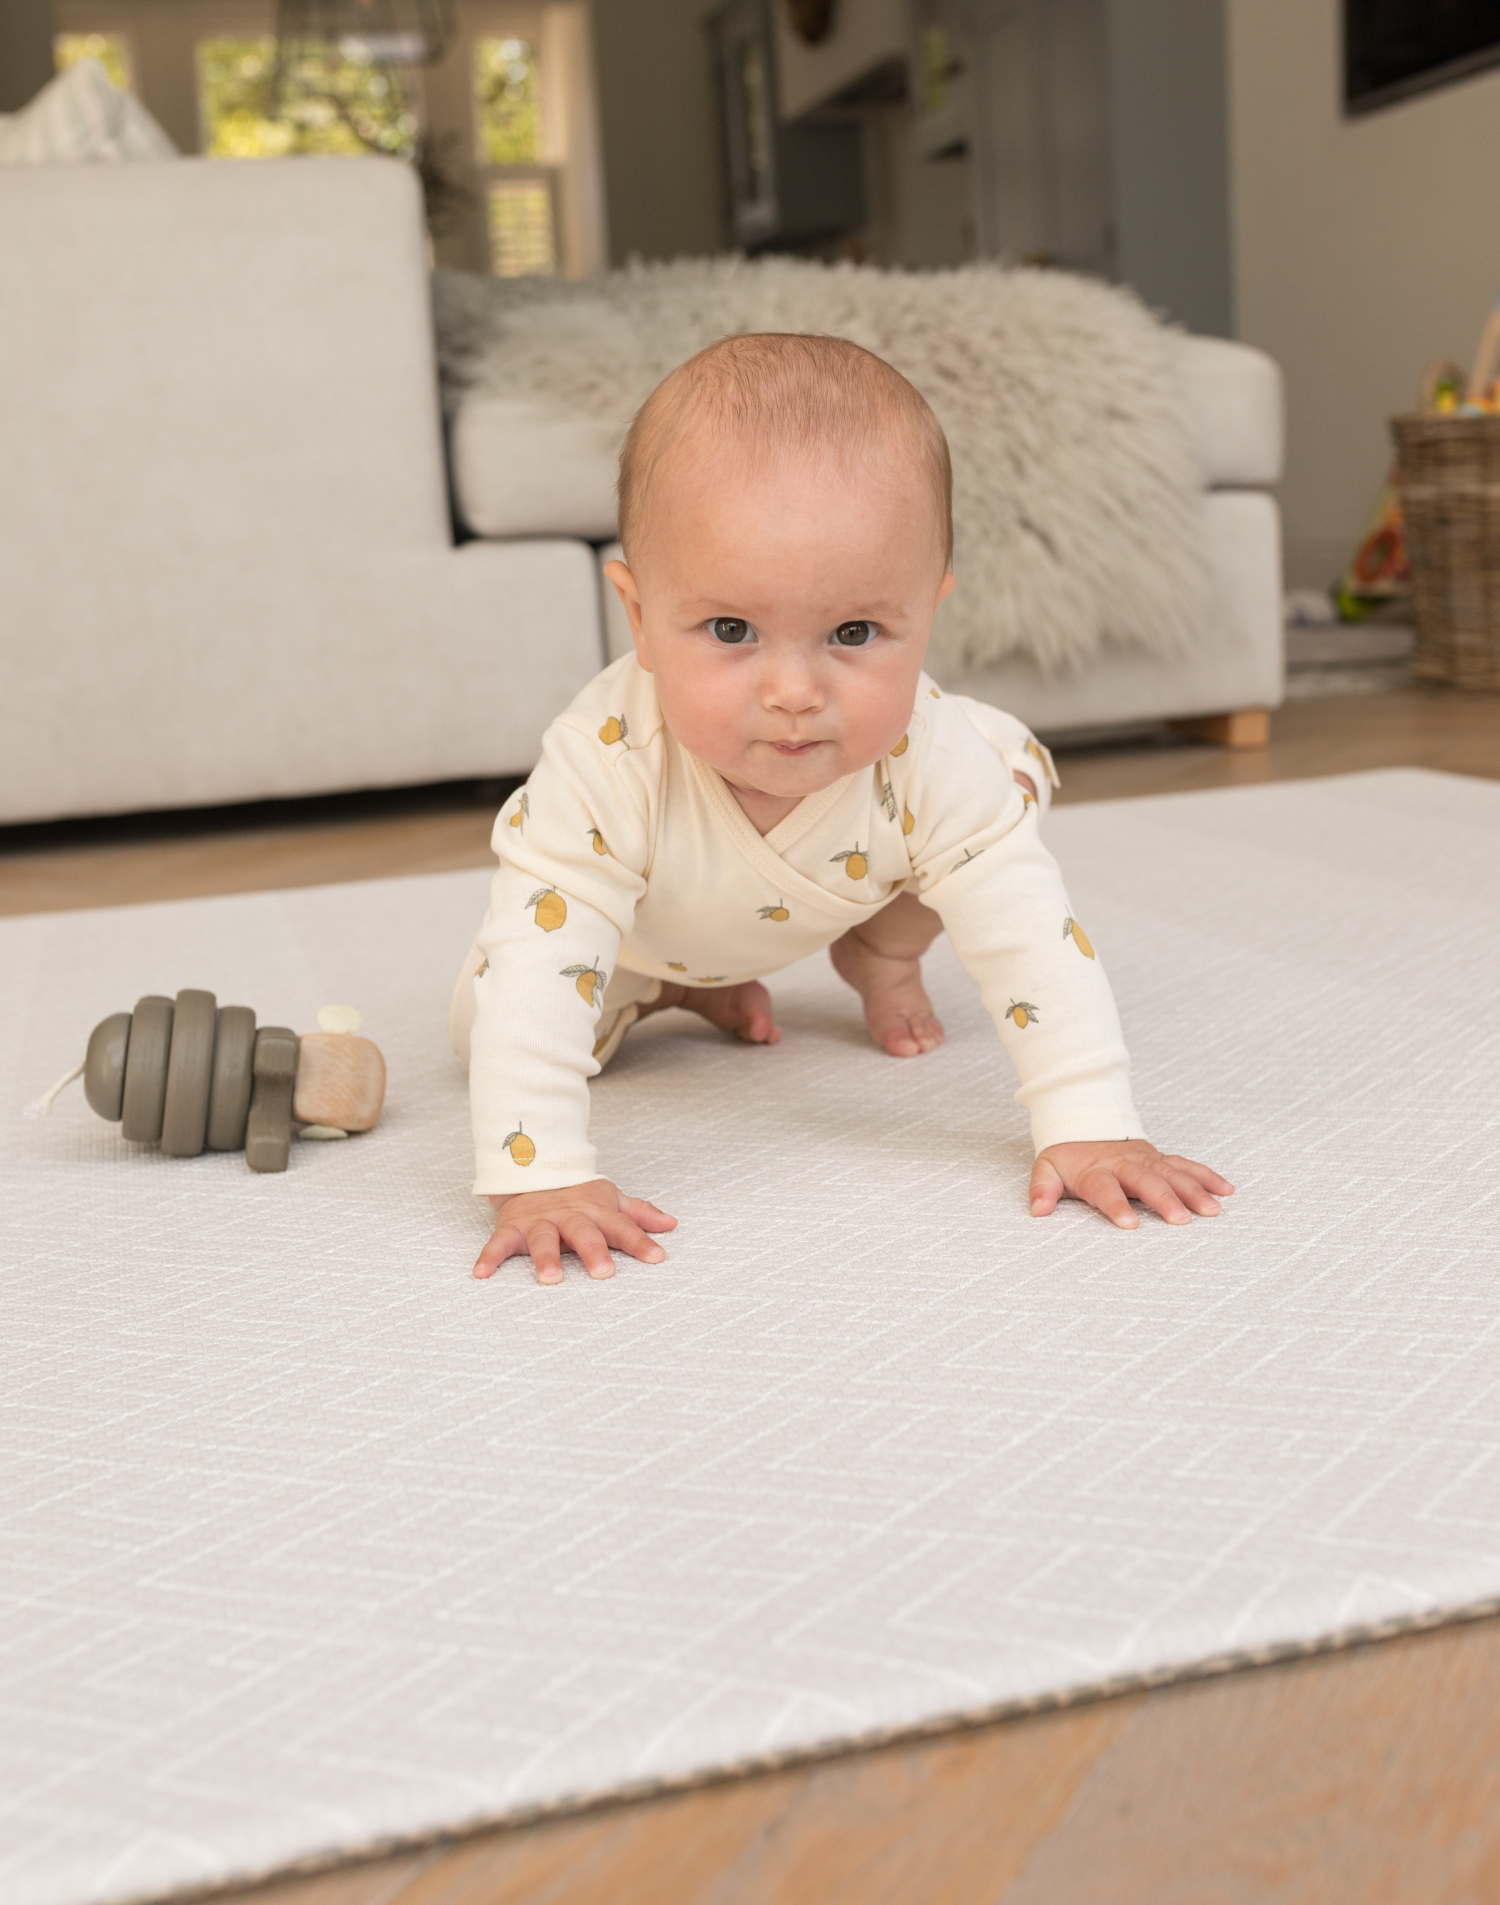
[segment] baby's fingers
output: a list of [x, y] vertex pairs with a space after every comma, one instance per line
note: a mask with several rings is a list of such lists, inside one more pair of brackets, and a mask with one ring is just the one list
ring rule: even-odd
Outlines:
[[646, 1200], [625, 1197], [620, 1199], [619, 1210], [642, 1229], [649, 1231], [668, 1231], [675, 1228], [678, 1220]]
[[1062, 1177], [1050, 1161], [1043, 1157], [1037, 1159], [1032, 1172], [1029, 1192], [1031, 1213], [1038, 1217], [1050, 1215], [1054, 1211], [1066, 1188]]
[[1173, 1224], [1183, 1224], [1191, 1221], [1191, 1214], [1167, 1178], [1159, 1171], [1142, 1164], [1127, 1162], [1120, 1166], [1118, 1172], [1119, 1183], [1131, 1197], [1146, 1204], [1166, 1221]]
[[1074, 1195], [1096, 1208], [1119, 1228], [1136, 1228], [1140, 1223], [1122, 1183], [1125, 1174], [1123, 1168], [1118, 1176], [1113, 1169], [1101, 1166], [1084, 1174], [1075, 1189]]
[[1164, 1161], [1172, 1170], [1174, 1181], [1177, 1173], [1185, 1174], [1207, 1191], [1219, 1197], [1234, 1195], [1235, 1186], [1210, 1168], [1202, 1164], [1174, 1154]]
[[590, 1277], [600, 1280], [612, 1277], [615, 1273], [615, 1266], [600, 1224], [607, 1221], [603, 1216], [597, 1223], [592, 1217], [574, 1216], [563, 1221], [562, 1242], [579, 1257]]
[[1176, 1160], [1168, 1159], [1164, 1174], [1173, 1189], [1188, 1209], [1200, 1216], [1212, 1216], [1220, 1213], [1221, 1206], [1218, 1200], [1203, 1184], [1199, 1178], [1178, 1167]]
[[527, 1254], [527, 1244], [522, 1232], [514, 1225], [503, 1225], [496, 1228], [480, 1254], [473, 1268], [473, 1277], [482, 1280], [488, 1278], [511, 1256]]
[[[619, 1249], [641, 1261], [654, 1263], [665, 1260], [666, 1253], [631, 1216], [623, 1211], [602, 1216], [599, 1220], [600, 1227], [612, 1248]], [[670, 1229], [671, 1224], [657, 1226]]]
[[537, 1282], [544, 1284], [554, 1284], [562, 1281], [560, 1238], [557, 1226], [549, 1220], [532, 1221], [525, 1229], [525, 1253], [531, 1257]]

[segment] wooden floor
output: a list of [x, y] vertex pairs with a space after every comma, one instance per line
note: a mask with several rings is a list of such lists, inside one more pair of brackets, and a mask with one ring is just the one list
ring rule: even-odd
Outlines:
[[[1002, 1905], [1449, 1905], [1500, 1900], [1500, 1622], [1490, 1619], [1332, 1655], [1123, 1697], [497, 1832], [234, 1895], [269, 1905]], [[498, 787], [365, 796], [240, 811], [0, 830], [0, 913], [96, 906], [485, 864]], [[1412, 765], [1500, 779], [1500, 700], [1412, 691], [1290, 704], [1276, 715], [1269, 749], [1235, 756], [1159, 735], [1061, 753], [1065, 800], [1107, 798]]]

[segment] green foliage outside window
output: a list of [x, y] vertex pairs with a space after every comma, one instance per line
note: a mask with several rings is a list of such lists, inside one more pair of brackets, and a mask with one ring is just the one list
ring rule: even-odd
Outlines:
[[358, 154], [372, 152], [411, 158], [416, 148], [418, 127], [396, 76], [350, 49], [331, 47], [299, 51], [289, 63], [279, 102], [272, 99], [277, 44], [270, 38], [217, 38], [198, 43], [197, 54], [204, 147], [209, 156], [241, 158], [306, 153]]
[[541, 116], [536, 62], [532, 48], [525, 40], [481, 38], [474, 43], [473, 79], [480, 161], [490, 165], [536, 164], [542, 159]]
[[85, 58], [97, 60], [103, 67], [112, 84], [120, 90], [129, 90], [131, 83], [127, 45], [123, 37], [115, 34], [58, 34], [54, 40], [54, 64], [57, 72], [64, 72]]

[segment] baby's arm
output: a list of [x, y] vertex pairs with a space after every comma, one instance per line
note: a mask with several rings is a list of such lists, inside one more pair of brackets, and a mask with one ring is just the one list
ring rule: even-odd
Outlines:
[[544, 741], [543, 759], [526, 788], [502, 809], [493, 840], [501, 861], [477, 944], [483, 960], [473, 981], [474, 1015], [469, 1039], [470, 1093], [476, 1156], [475, 1192], [489, 1198], [497, 1221], [473, 1274], [487, 1278], [511, 1255], [531, 1254], [540, 1281], [559, 1281], [561, 1249], [574, 1249], [594, 1277], [612, 1273], [611, 1246], [655, 1262], [664, 1254], [645, 1231], [672, 1229], [675, 1220], [602, 1180], [589, 1136], [589, 1078], [599, 1070], [594, 1048], [606, 988], [641, 891], [647, 848], [638, 806], [592, 732], [577, 735], [557, 723]]
[[[1128, 1063], [1113, 998], [1095, 948], [1073, 917], [1059, 871], [1036, 834], [1036, 809], [1006, 798], [1005, 773], [988, 749], [974, 747], [968, 724], [946, 722], [934, 748], [932, 794], [922, 784], [929, 761], [915, 762], [910, 804], [919, 821], [912, 856], [924, 902], [940, 914], [963, 961], [978, 982], [1022, 1083], [1017, 1099], [1030, 1111], [1038, 1154], [1029, 1189], [1033, 1215], [1049, 1215], [1065, 1195], [1091, 1204], [1121, 1227], [1136, 1227], [1132, 1197], [1175, 1224], [1218, 1213], [1218, 1200], [1234, 1187], [1210, 1168], [1183, 1157], [1163, 1155], [1146, 1137], [1129, 1092]], [[1019, 761], [1007, 760], [1008, 777], [1020, 781]]]

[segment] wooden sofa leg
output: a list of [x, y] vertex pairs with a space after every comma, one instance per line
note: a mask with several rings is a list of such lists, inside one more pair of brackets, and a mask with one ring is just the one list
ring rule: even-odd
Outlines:
[[1174, 719], [1169, 722], [1171, 729], [1189, 738], [1232, 749], [1257, 749], [1267, 747], [1270, 739], [1270, 710], [1263, 708], [1243, 708], [1219, 714]]

